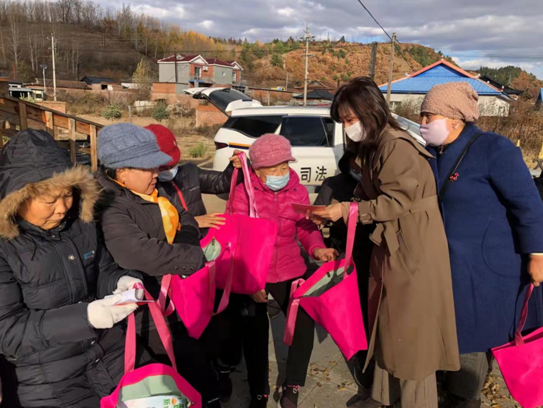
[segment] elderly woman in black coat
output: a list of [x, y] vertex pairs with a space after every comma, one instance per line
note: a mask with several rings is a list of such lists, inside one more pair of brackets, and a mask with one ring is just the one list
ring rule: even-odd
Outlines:
[[[66, 151], [59, 149], [50, 135], [42, 131], [26, 130], [17, 135], [3, 148], [0, 158], [0, 354], [4, 355], [9, 364], [3, 363], [4, 373], [9, 365], [10, 394], [16, 394], [17, 401], [10, 401], [10, 406], [43, 407], [95, 408], [99, 406], [100, 398], [112, 392], [123, 373], [124, 331], [115, 325], [137, 309], [135, 304], [116, 306], [121, 297], [120, 292], [127, 290], [140, 281], [138, 273], [122, 270], [113, 261], [103, 244], [93, 218], [93, 209], [99, 190], [91, 174], [85, 169], [72, 166]], [[114, 292], [118, 294], [108, 299], [96, 300]]]

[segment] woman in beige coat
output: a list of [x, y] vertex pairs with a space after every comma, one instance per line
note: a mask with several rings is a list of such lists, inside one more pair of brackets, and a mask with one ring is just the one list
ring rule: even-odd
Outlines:
[[[363, 407], [379, 407], [383, 405], [392, 405], [401, 399], [402, 408], [437, 408], [438, 404], [435, 372], [459, 370], [459, 361], [448, 247], [436, 194], [436, 183], [428, 160], [433, 157], [409, 135], [405, 132], [391, 115], [382, 93], [370, 78], [356, 78], [338, 91], [331, 109], [333, 119], [344, 124], [347, 136], [354, 142], [360, 142], [358, 159], [362, 169], [362, 179], [355, 192], [359, 200], [359, 222], [377, 224], [371, 239], [376, 245], [372, 254], [369, 296], [369, 309], [371, 336], [367, 363], [373, 357], [377, 363], [371, 400], [365, 401]], [[337, 203], [311, 215], [317, 223], [347, 217], [350, 203]]]

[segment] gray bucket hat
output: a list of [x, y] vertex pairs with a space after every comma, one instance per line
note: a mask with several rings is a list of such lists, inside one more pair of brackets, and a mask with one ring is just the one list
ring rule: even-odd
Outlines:
[[112, 169], [125, 168], [148, 169], [158, 168], [166, 165], [171, 161], [171, 157], [160, 151], [155, 137], [153, 133], [145, 128], [128, 123], [119, 123], [104, 127], [98, 134], [98, 158], [102, 165]]

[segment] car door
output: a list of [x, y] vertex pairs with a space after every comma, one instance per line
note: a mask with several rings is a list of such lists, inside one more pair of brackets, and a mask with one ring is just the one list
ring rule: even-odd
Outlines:
[[297, 172], [303, 185], [305, 185], [310, 193], [314, 192], [315, 188], [321, 185], [325, 178], [336, 175], [338, 171], [335, 149], [335, 130], [336, 124], [330, 117], [312, 116], [284, 116], [280, 127], [277, 132], [290, 140], [293, 150], [293, 156], [298, 160], [290, 166]]

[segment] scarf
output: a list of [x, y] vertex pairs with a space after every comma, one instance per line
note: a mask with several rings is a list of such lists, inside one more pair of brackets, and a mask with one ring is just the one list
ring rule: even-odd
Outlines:
[[177, 231], [181, 230], [181, 225], [179, 221], [179, 215], [177, 210], [168, 199], [158, 196], [158, 190], [154, 190], [151, 195], [142, 194], [129, 189], [125, 185], [118, 181], [114, 180], [116, 183], [130, 191], [144, 200], [153, 203], [158, 204], [161, 213], [163, 225], [168, 244], [173, 244]]

